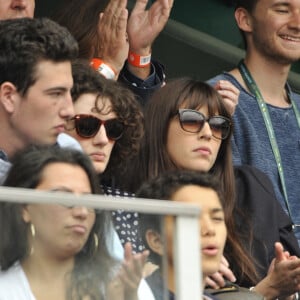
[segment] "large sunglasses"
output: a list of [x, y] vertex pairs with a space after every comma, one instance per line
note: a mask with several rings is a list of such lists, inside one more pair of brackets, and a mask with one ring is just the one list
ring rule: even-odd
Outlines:
[[231, 129], [231, 123], [229, 119], [225, 117], [221, 116], [214, 116], [207, 118], [201, 113], [198, 111], [190, 109], [179, 109], [178, 112], [180, 125], [183, 130], [187, 132], [193, 133], [197, 133], [201, 131], [206, 121], [209, 125], [213, 136], [217, 139], [225, 140], [229, 136]]
[[90, 138], [95, 136], [98, 132], [101, 126], [104, 125], [107, 137], [111, 140], [117, 140], [121, 138], [124, 131], [124, 124], [117, 119], [110, 119], [104, 121], [92, 115], [81, 114], [77, 114], [69, 121], [74, 122], [74, 126], [78, 135], [84, 138]]

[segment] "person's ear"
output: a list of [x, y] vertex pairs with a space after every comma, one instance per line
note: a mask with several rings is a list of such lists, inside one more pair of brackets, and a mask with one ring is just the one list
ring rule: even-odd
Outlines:
[[0, 85], [0, 101], [1, 105], [7, 113], [12, 113], [15, 111], [16, 103], [16, 102], [19, 98], [19, 94], [15, 85], [10, 82], [5, 82]]
[[24, 222], [26, 223], [30, 223], [31, 221], [31, 219], [30, 214], [28, 209], [28, 205], [24, 205], [22, 208], [22, 217]]
[[252, 32], [252, 17], [247, 10], [241, 7], [240, 7], [235, 10], [235, 18], [238, 26], [240, 30], [241, 30], [244, 32]]
[[148, 229], [145, 234], [145, 238], [149, 247], [151, 250], [153, 252], [161, 256], [165, 255], [164, 254], [164, 244], [161, 238], [161, 235], [155, 231], [151, 229]]

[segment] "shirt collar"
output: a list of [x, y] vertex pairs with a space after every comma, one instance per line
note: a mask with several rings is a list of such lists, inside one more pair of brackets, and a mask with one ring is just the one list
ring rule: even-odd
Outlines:
[[1, 159], [7, 162], [9, 161], [8, 158], [7, 154], [2, 150], [0, 148], [0, 159]]

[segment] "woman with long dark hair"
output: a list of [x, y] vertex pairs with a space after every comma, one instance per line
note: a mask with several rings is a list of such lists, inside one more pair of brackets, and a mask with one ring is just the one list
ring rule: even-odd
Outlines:
[[[59, 199], [57, 203], [46, 204], [1, 202], [0, 207], [1, 230], [0, 235], [0, 263], [1, 267], [0, 278], [0, 299], [55, 299], [59, 300], [90, 299], [138, 299], [137, 290], [142, 274], [143, 265], [147, 257], [146, 253], [133, 257], [129, 246], [125, 251], [126, 264], [122, 268], [120, 263], [113, 258], [107, 246], [108, 241], [112, 235], [110, 217], [108, 212], [95, 210], [82, 206], [73, 206], [69, 207], [59, 204]], [[99, 186], [96, 173], [91, 162], [87, 156], [80, 151], [51, 147], [31, 147], [19, 153], [14, 158], [4, 186], [27, 188], [43, 191], [79, 194], [100, 194]]]

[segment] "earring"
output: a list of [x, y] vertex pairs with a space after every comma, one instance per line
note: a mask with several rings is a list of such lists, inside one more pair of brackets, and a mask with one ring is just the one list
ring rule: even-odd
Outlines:
[[97, 251], [99, 242], [98, 237], [96, 233], [93, 234], [95, 247], [95, 253]]
[[32, 238], [31, 244], [30, 255], [32, 255], [34, 253], [33, 240], [35, 236], [35, 228], [33, 224], [31, 222], [30, 226], [30, 230]]
[[32, 237], [33, 239], [35, 236], [35, 228], [33, 224], [31, 222], [30, 227], [30, 229]]

